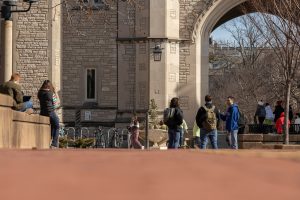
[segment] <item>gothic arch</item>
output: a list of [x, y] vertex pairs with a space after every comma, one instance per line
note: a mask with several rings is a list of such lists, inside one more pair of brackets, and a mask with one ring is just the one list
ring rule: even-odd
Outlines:
[[248, 0], [232, 0], [228, 1], [224, 0], [214, 0], [212, 6], [202, 12], [202, 13], [196, 20], [194, 24], [194, 27], [191, 38], [193, 42], [195, 42], [197, 37], [202, 36], [202, 34], [210, 34], [212, 31], [214, 27], [222, 17], [223, 16], [232, 9], [237, 6], [247, 1]]

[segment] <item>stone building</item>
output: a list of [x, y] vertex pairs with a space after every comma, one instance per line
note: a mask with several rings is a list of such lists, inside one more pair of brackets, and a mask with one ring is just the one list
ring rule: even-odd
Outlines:
[[[139, 0], [128, 2], [124, 0], [84, 0], [78, 7], [78, 0], [69, 1], [53, 0], [41, 0], [27, 13], [13, 13], [13, 71], [19, 72], [23, 76], [22, 85], [24, 93], [36, 97], [37, 92], [43, 80], [48, 79], [52, 80], [56, 87], [62, 103], [61, 120], [65, 123], [72, 122], [80, 118], [82, 122], [107, 124], [112, 125], [128, 118], [133, 111], [144, 114], [148, 108], [148, 102], [154, 98], [160, 110], [165, 108], [172, 97], [178, 96], [187, 121], [192, 125], [196, 113], [200, 104], [208, 90], [208, 76], [209, 36], [214, 29], [223, 23], [242, 14], [238, 10], [238, 6], [247, 1], [243, 0]], [[153, 61], [153, 48], [157, 45], [163, 48], [161, 61]]]

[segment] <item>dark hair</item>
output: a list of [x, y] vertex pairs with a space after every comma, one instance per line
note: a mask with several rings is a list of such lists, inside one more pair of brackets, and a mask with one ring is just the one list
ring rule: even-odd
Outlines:
[[233, 96], [229, 96], [226, 98], [233, 100], [234, 100], [234, 97]]
[[175, 97], [176, 98], [172, 98], [170, 104], [170, 108], [174, 108], [179, 107], [179, 98]]
[[269, 106], [270, 104], [269, 103], [265, 103], [265, 106]]
[[211, 102], [212, 101], [212, 97], [210, 95], [206, 95], [205, 98], [205, 102]]
[[48, 90], [48, 89], [53, 92], [55, 92], [55, 90], [50, 80], [45, 80], [42, 85], [40, 89], [41, 90]]
[[282, 101], [280, 99], [278, 102], [277, 100], [277, 105], [281, 105], [282, 103]]

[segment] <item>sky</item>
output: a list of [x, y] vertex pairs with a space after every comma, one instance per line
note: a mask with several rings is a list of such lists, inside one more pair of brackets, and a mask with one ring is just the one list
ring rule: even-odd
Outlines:
[[212, 32], [211, 37], [212, 35], [213, 40], [218, 41], [222, 40], [223, 41], [228, 41], [226, 40], [232, 41], [233, 39], [230, 33], [222, 28], [223, 27], [220, 27], [218, 28]]

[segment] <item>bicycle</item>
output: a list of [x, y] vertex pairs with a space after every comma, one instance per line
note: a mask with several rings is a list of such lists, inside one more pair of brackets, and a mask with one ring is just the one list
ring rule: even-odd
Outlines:
[[[121, 135], [119, 129], [115, 128], [111, 128], [110, 130], [109, 128], [108, 135], [108, 141], [109, 141], [108, 146], [112, 148], [121, 148], [123, 141], [123, 136], [121, 132]], [[111, 135], [111, 140], [109, 140], [109, 136]], [[109, 133], [113, 132], [112, 135]]]
[[106, 148], [106, 140], [105, 140], [103, 131], [101, 126], [99, 126], [94, 132], [94, 144], [93, 148]]

